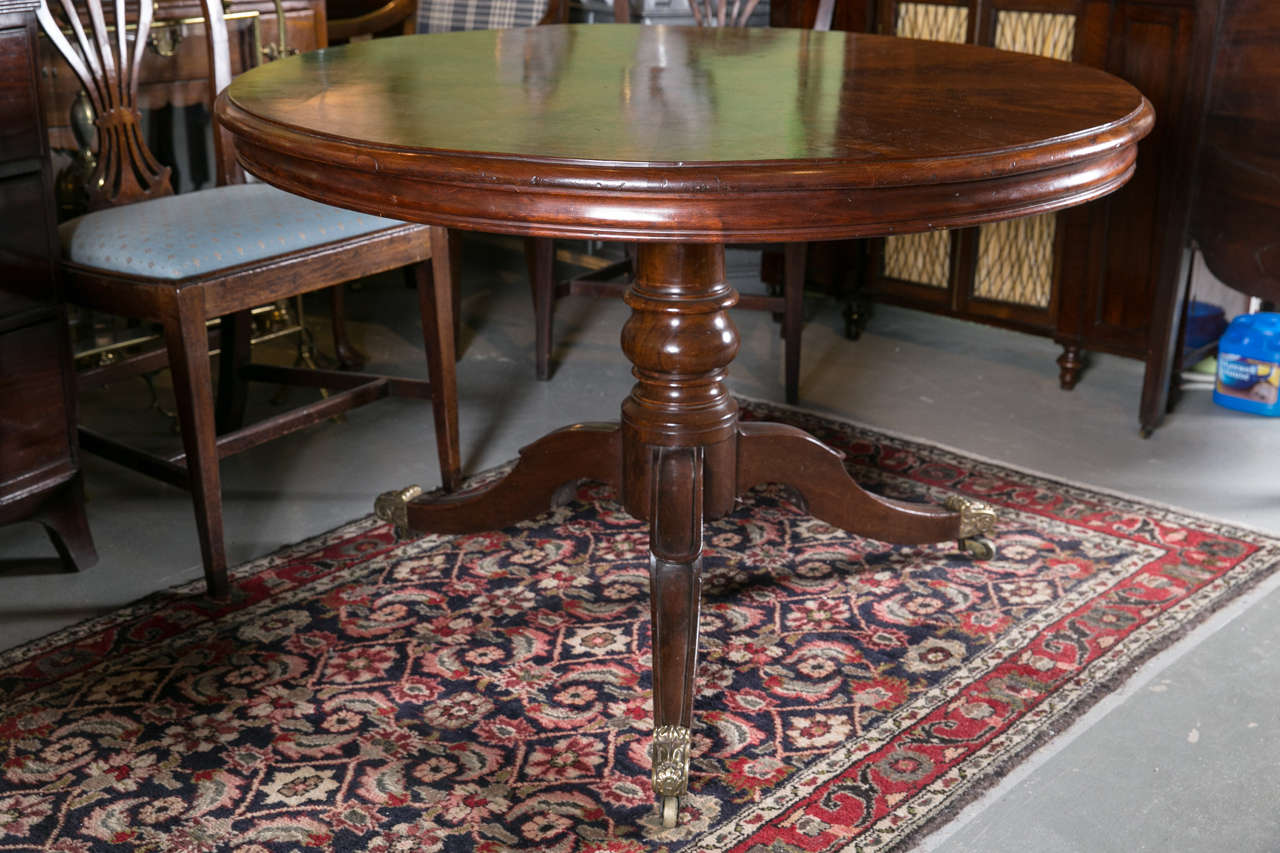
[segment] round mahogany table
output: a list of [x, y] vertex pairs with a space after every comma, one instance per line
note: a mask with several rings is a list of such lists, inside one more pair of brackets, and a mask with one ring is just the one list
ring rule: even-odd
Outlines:
[[834, 240], [951, 227], [1049, 211], [1095, 199], [1120, 187], [1132, 173], [1137, 143], [1153, 125], [1153, 110], [1130, 85], [1093, 68], [984, 48], [865, 35], [795, 30], [570, 25], [376, 40], [284, 59], [242, 74], [218, 99], [217, 116], [234, 137], [237, 158], [249, 171], [282, 188], [332, 204], [436, 226], [531, 236], [619, 239], [639, 242], [621, 345], [637, 379], [616, 423], [575, 425], [544, 436], [525, 449], [511, 474], [482, 492], [455, 497], [403, 493], [382, 505], [391, 517], [419, 531], [465, 532], [502, 527], [547, 508], [553, 492], [567, 481], [589, 478], [612, 484], [629, 512], [650, 524], [654, 700], [653, 783], [669, 825], [686, 790], [697, 638], [703, 519], [727, 514], [739, 493], [766, 481], [796, 486], [814, 516], [867, 537], [903, 544], [959, 539], [981, 556], [994, 518], [987, 507], [958, 499], [941, 507], [888, 500], [866, 492], [847, 476], [838, 453], [796, 428], [741, 422], [724, 380], [739, 343], [729, 311], [738, 297], [724, 277], [723, 243]]

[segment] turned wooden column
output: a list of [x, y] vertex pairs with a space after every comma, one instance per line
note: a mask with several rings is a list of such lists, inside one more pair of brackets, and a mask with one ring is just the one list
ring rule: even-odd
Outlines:
[[[703, 512], [713, 518], [727, 513], [734, 500], [738, 406], [724, 383], [728, 367], [738, 350], [738, 335], [728, 311], [738, 300], [737, 292], [725, 282], [723, 245], [715, 244], [641, 243], [636, 258], [636, 281], [624, 298], [633, 311], [622, 331], [622, 347], [638, 380], [621, 406], [623, 504], [634, 517], [651, 520], [651, 504], [659, 448], [698, 448], [702, 462], [694, 471], [703, 481]], [[674, 531], [653, 544], [654, 552], [667, 559], [682, 559], [685, 545], [665, 541]]]

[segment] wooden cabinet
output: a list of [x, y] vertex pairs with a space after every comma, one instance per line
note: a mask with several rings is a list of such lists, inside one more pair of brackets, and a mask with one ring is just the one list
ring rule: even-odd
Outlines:
[[[1127, 186], [1102, 200], [1054, 214], [991, 224], [977, 228], [897, 236], [871, 242], [863, 275], [864, 292], [874, 299], [1053, 337], [1063, 348], [1060, 378], [1064, 388], [1074, 387], [1083, 365], [1082, 352], [1096, 350], [1149, 360], [1178, 333], [1166, 321], [1153, 322], [1153, 307], [1166, 290], [1184, 287], [1186, 257], [1183, 239], [1205, 72], [1214, 25], [1213, 3], [1197, 0], [837, 0], [835, 25], [915, 38], [969, 42], [1049, 56], [1102, 68], [1137, 86], [1155, 106], [1156, 130], [1140, 144], [1136, 170]], [[790, 4], [774, 3], [774, 24], [797, 25], [816, 0], [794, 0]], [[1144, 404], [1142, 428], [1149, 427]]]
[[75, 436], [75, 405], [66, 322], [57, 287], [57, 251], [48, 150], [36, 89], [35, 1], [31, 0], [0, 0], [0, 525], [26, 520], [42, 522], [67, 568], [83, 568], [97, 559], [83, 510], [83, 494]]

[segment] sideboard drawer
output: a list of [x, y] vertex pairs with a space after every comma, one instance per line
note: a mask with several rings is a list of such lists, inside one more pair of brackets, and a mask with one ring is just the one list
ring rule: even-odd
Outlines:
[[0, 209], [6, 213], [0, 231], [0, 269], [4, 269], [0, 281], [0, 318], [36, 303], [52, 305], [57, 301], [53, 264], [58, 251], [50, 235], [51, 223], [47, 221], [45, 179], [42, 172], [36, 171], [0, 179]]

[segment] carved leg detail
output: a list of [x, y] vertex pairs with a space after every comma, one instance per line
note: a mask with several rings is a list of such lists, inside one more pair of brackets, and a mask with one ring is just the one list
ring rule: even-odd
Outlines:
[[618, 427], [612, 424], [579, 424], [548, 434], [522, 450], [516, 464], [508, 474], [488, 487], [467, 494], [442, 496], [413, 493], [412, 488], [385, 493], [374, 504], [378, 517], [404, 528], [422, 533], [466, 533], [500, 529], [537, 514], [550, 506], [557, 489], [565, 483], [589, 479], [603, 482], [617, 489], [619, 458]]
[[650, 561], [655, 733], [652, 749], [652, 781], [655, 794], [662, 798], [663, 826], [674, 827], [678, 811], [678, 798], [687, 792], [694, 681], [696, 670], [701, 582], [703, 448], [651, 447], [654, 486], [650, 514]]
[[739, 425], [738, 492], [766, 483], [779, 483], [791, 486], [800, 491], [812, 515], [839, 528], [881, 541], [903, 544], [919, 544], [974, 537], [980, 533], [963, 534], [964, 513], [930, 504], [901, 501], [872, 494], [857, 484], [845, 470], [842, 455], [802, 430], [782, 424], [748, 423]]

